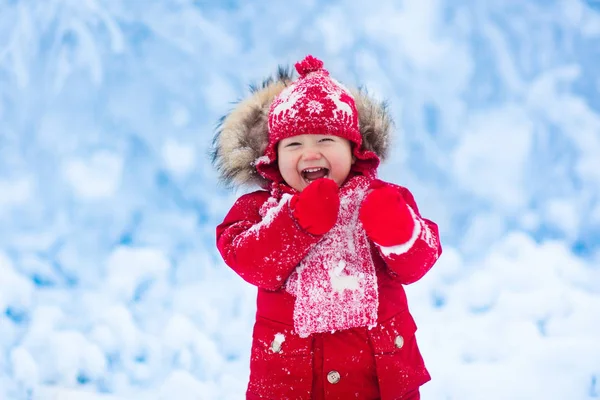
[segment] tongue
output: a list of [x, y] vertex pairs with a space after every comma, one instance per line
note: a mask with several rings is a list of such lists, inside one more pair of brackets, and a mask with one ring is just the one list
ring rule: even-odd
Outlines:
[[327, 170], [325, 169], [319, 169], [318, 171], [312, 172], [305, 172], [304, 175], [307, 180], [311, 180], [312, 181], [321, 178], [325, 177], [327, 174]]

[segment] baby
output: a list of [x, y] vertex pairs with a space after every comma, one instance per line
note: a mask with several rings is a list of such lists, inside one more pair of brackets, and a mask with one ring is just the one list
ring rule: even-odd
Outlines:
[[437, 224], [421, 217], [413, 196], [406, 188], [376, 179], [377, 167], [387, 151], [391, 123], [385, 108], [360, 91], [350, 91], [330, 76], [320, 60], [309, 56], [295, 66], [299, 76], [296, 80], [281, 68], [277, 79], [267, 81], [223, 119], [214, 141], [214, 161], [224, 182], [233, 186], [256, 184], [264, 189], [241, 196], [217, 228], [217, 246], [226, 264], [245, 280], [258, 288], [256, 321], [254, 326], [247, 399], [420, 399], [419, 387], [430, 380], [415, 339], [416, 325], [409, 311], [403, 286], [419, 280], [433, 265], [441, 254]]

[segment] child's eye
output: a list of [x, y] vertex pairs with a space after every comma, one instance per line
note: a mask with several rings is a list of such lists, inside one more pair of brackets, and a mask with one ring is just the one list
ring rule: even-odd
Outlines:
[[291, 147], [293, 147], [301, 145], [301, 143], [297, 142], [292, 142], [285, 145], [286, 148]]
[[331, 142], [335, 141], [331, 138], [325, 138], [318, 140], [321, 142], [331, 141]]

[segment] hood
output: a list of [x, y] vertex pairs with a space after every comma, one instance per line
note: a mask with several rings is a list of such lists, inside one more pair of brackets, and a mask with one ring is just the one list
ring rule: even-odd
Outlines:
[[[264, 155], [269, 142], [268, 121], [269, 108], [273, 99], [293, 81], [294, 77], [289, 68], [280, 67], [275, 77], [268, 78], [259, 86], [251, 86], [249, 96], [236, 104], [233, 110], [220, 119], [213, 141], [211, 153], [213, 163], [219, 174], [220, 181], [228, 187], [253, 186], [268, 187], [275, 177], [258, 172], [256, 165]], [[393, 124], [385, 103], [376, 101], [370, 97], [365, 89], [350, 89], [355, 101], [359, 117], [359, 127], [362, 138], [361, 152], [372, 153], [383, 162], [389, 152], [390, 137]], [[367, 164], [375, 168], [379, 162]]]

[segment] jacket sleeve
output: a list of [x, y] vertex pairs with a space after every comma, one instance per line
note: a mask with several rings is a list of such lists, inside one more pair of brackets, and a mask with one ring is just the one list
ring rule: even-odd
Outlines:
[[259, 191], [240, 197], [233, 206], [223, 221], [216, 229], [217, 246], [226, 264], [230, 267], [247, 282], [260, 288], [271, 290], [279, 289], [312, 247], [319, 241], [321, 237], [313, 235], [303, 230], [296, 222], [292, 215], [289, 205], [290, 195], [284, 195], [279, 204], [268, 211], [263, 219], [258, 212], [269, 196], [269, 192]]
[[437, 224], [427, 219], [421, 217], [417, 206], [413, 196], [409, 190], [400, 186], [389, 184], [399, 190], [410, 210], [415, 220], [415, 227], [411, 239], [406, 243], [396, 246], [386, 247], [375, 244], [376, 247], [395, 279], [397, 279], [403, 284], [409, 284], [418, 280], [426, 274], [432, 267], [440, 256], [442, 251]]

